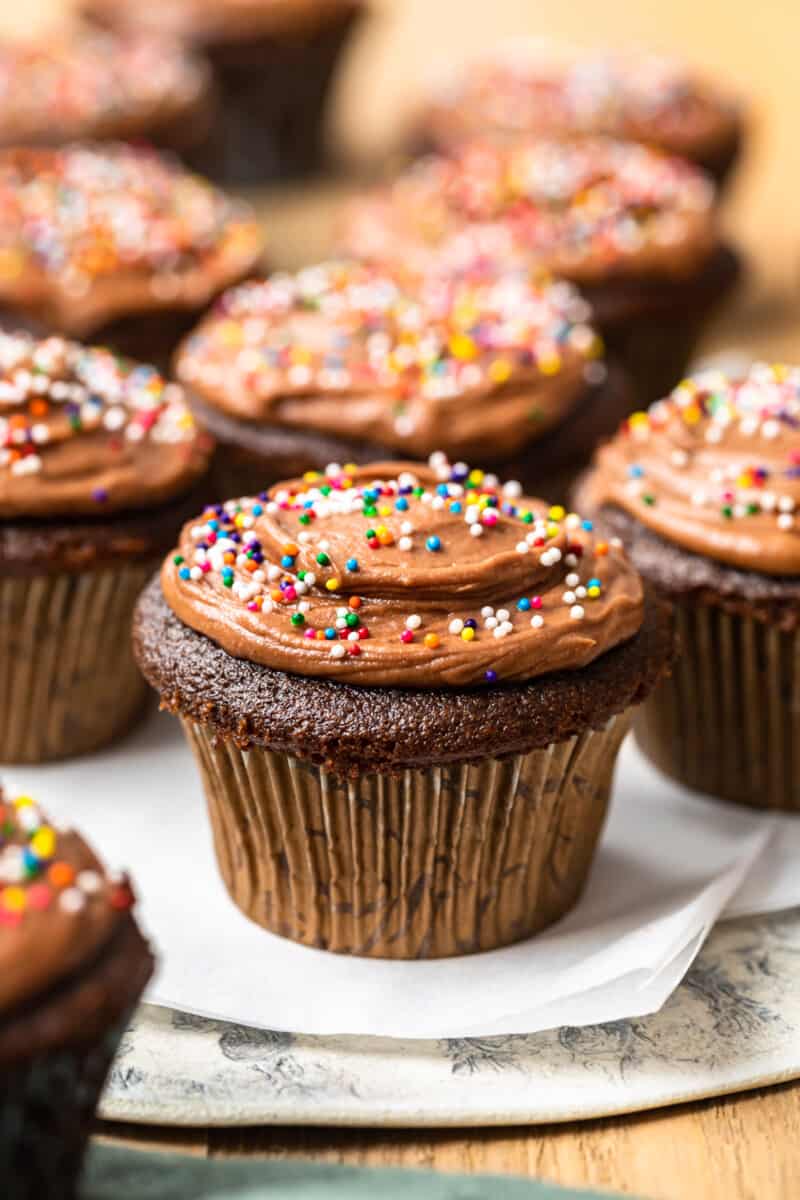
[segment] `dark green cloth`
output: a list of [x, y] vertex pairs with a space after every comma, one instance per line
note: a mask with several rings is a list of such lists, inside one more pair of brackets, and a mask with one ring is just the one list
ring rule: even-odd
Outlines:
[[593, 1200], [600, 1200], [595, 1193], [567, 1191], [553, 1186], [517, 1178], [497, 1176], [461, 1176], [402, 1170], [371, 1170], [306, 1163], [269, 1162], [253, 1160], [210, 1160], [184, 1156], [139, 1152], [96, 1144], [91, 1151], [80, 1195], [82, 1200], [410, 1200], [522, 1200]]

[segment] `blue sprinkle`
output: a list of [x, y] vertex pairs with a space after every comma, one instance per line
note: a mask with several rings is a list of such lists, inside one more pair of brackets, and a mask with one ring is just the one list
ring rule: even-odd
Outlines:
[[346, 569], [351, 572], [357, 572], [359, 569], [359, 565], [358, 560], [354, 558], [349, 558], [346, 563]]
[[327, 627], [324, 632], [325, 632], [325, 638], [328, 640], [334, 640], [336, 637], [336, 630], [331, 627]]
[[463, 510], [463, 507], [460, 501], [452, 501], [449, 507], [451, 512], [455, 514], [461, 514]]
[[595, 587], [599, 588], [602, 586], [600, 580], [593, 577], [588, 582], [586, 586], [589, 587]]
[[183, 580], [189, 580], [191, 577], [191, 572], [189, 568], [184, 566], [179, 571], [179, 577]]
[[487, 682], [492, 683], [496, 682], [497, 678], [497, 674], [494, 670], [490, 669], [485, 672], [485, 678]]
[[396, 510], [401, 511], [407, 511], [409, 507], [408, 500], [401, 496], [396, 502], [395, 505]]
[[631, 478], [642, 478], [644, 475], [644, 470], [639, 464], [632, 464], [628, 469], [628, 473]]
[[281, 559], [281, 566], [287, 569], [293, 568], [294, 563], [294, 557], [288, 555], [284, 555]]
[[437, 485], [436, 490], [437, 494], [444, 497], [448, 497], [448, 487], [446, 483], [441, 483]]
[[523, 597], [519, 600], [517, 602], [516, 606], [518, 610], [524, 612], [529, 611], [531, 607], [531, 603], [529, 599]]
[[426, 539], [426, 548], [430, 551], [434, 552], [440, 550], [441, 546], [441, 542], [439, 536], [433, 535]]
[[469, 628], [476, 629], [477, 627], [477, 621], [473, 618], [469, 618], [464, 621], [464, 626]]
[[584, 520], [582, 523], [582, 527], [584, 531], [591, 532], [593, 529], [593, 522], [589, 520]]
[[259, 516], [263, 514], [263, 506], [260, 504], [254, 504], [252, 510], [252, 514], [255, 516]]

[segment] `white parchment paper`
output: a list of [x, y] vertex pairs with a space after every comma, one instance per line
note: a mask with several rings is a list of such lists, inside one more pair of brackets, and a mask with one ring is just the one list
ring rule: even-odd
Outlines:
[[155, 714], [121, 746], [85, 759], [42, 767], [0, 769], [9, 786], [34, 794], [59, 823], [78, 826], [112, 866], [130, 869], [139, 895], [141, 921], [159, 953], [160, 967], [147, 999], [194, 1013], [261, 1027], [320, 1035], [338, 1033], [416, 1038], [532, 1032], [562, 1024], [581, 1025], [642, 1015], [658, 1009], [683, 977], [709, 929], [721, 914], [766, 912], [800, 903], [800, 819], [754, 813], [694, 796], [663, 779], [645, 763], [630, 740], [623, 748], [610, 817], [586, 893], [575, 910], [555, 928], [525, 943], [481, 955], [434, 962], [395, 963], [340, 957], [301, 947], [268, 934], [244, 918], [229, 899], [217, 873], [199, 780], [176, 720]]

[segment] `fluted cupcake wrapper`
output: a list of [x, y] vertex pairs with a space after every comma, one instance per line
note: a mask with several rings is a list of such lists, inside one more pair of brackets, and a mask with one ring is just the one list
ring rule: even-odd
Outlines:
[[681, 654], [670, 678], [664, 679], [637, 713], [635, 727], [637, 741], [656, 766], [688, 787], [752, 807], [800, 811], [800, 635], [749, 617], [674, 596]]
[[0, 1065], [0, 1192], [4, 1200], [73, 1200], [98, 1101], [113, 1058], [127, 1024], [127, 1019], [120, 1022], [97, 1043], [62, 1049], [9, 1067]]
[[84, 572], [0, 578], [0, 761], [34, 763], [83, 753], [102, 746], [126, 731], [142, 710], [148, 689], [132, 658], [130, 628], [135, 601], [156, 566], [152, 561], [132, 563]]
[[581, 894], [604, 822], [617, 752], [630, 721], [627, 713], [614, 718], [606, 727], [524, 755], [407, 770], [396, 776], [370, 774], [347, 780], [311, 763], [261, 747], [243, 751], [204, 725], [182, 721], [203, 777], [220, 871], [232, 898], [247, 916], [271, 931], [307, 945], [342, 953], [401, 959], [446, 957], [496, 948], [532, 935], [567, 913]]

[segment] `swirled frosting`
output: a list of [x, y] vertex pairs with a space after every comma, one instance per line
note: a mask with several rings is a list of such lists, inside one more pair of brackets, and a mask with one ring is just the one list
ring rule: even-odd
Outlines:
[[532, 140], [506, 149], [474, 144], [459, 148], [451, 157], [431, 156], [416, 163], [387, 188], [381, 188], [353, 203], [345, 215], [343, 240], [348, 252], [370, 260], [401, 263], [424, 270], [439, 267], [461, 269], [485, 262], [499, 266], [536, 266], [580, 284], [602, 281], [610, 276], [685, 277], [710, 256], [716, 245], [713, 211], [714, 188], [706, 174], [692, 165], [637, 144], [604, 138], [588, 138], [570, 142]]
[[293, 276], [277, 275], [262, 283], [247, 283], [224, 295], [214, 310], [185, 342], [177, 360], [177, 376], [206, 402], [242, 420], [360, 438], [424, 457], [440, 446], [467, 456], [491, 445], [493, 454], [512, 452], [557, 424], [584, 393], [587, 381], [597, 382], [605, 375], [600, 339], [586, 323], [589, 308], [569, 284], [517, 277], [405, 280], [378, 267], [341, 262], [318, 265]]
[[92, 958], [112, 937], [115, 929], [135, 903], [130, 886], [125, 876], [107, 874], [90, 848], [77, 833], [54, 828], [36, 802], [26, 795], [9, 798], [0, 788], [0, 1015], [64, 979]]
[[210, 440], [197, 427], [179, 386], [168, 382], [153, 368], [119, 359], [108, 350], [88, 348], [54, 337], [39, 342], [26, 335], [0, 334], [0, 518], [61, 516], [72, 514], [97, 514], [150, 507], [184, 493], [205, 472], [210, 454]]
[[78, 26], [34, 41], [9, 41], [0, 43], [0, 142], [7, 145], [56, 144], [84, 137], [118, 137], [147, 135], [154, 123], [179, 113], [189, 114], [210, 83], [207, 68], [177, 43], [145, 35], [119, 36]]
[[212, 639], [231, 655], [290, 672], [358, 684], [433, 687], [524, 680], [559, 670], [577, 670], [639, 631], [643, 617], [643, 587], [619, 544], [596, 540], [589, 521], [519, 494], [520, 488], [435, 455], [430, 466], [396, 463], [361, 468], [330, 466], [326, 473], [279, 485], [265, 495], [212, 508], [184, 528], [177, 551], [163, 564], [162, 585], [166, 601], [182, 622]]
[[577, 134], [604, 134], [643, 142], [689, 158], [701, 157], [737, 135], [739, 117], [736, 105], [679, 61], [656, 54], [582, 49], [539, 40], [503, 46], [469, 63], [441, 83], [430, 99], [424, 119], [424, 131], [444, 151], [471, 140], [484, 139], [507, 144], [531, 136], [569, 136]]
[[251, 210], [169, 159], [149, 150], [120, 145], [74, 145], [58, 149], [0, 151], [0, 304], [44, 321], [72, 336], [83, 337], [112, 319], [141, 311], [201, 308], [225, 287], [247, 275], [259, 258], [262, 246], [261, 234]]
[[168, 0], [135, 0], [80, 0], [81, 6], [88, 14], [116, 27], [166, 33], [197, 44], [236, 41], [263, 35], [308, 33], [324, 26], [341, 14], [361, 7], [364, 0]]
[[627, 420], [616, 438], [599, 451], [585, 490], [586, 501], [594, 510], [606, 504], [620, 507], [669, 542], [723, 563], [769, 575], [800, 576], [800, 522], [796, 513], [800, 500], [800, 367], [758, 364], [743, 378], [733, 379], [720, 372], [707, 372], [681, 383], [671, 396]]

